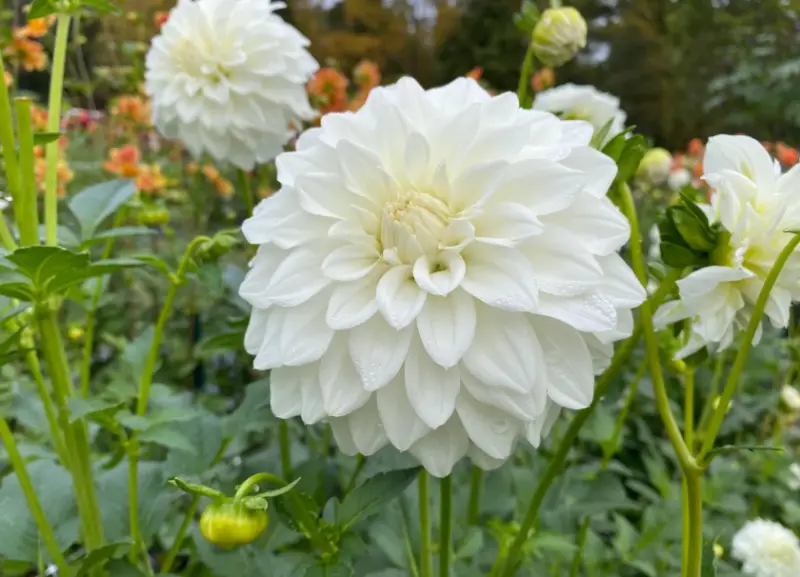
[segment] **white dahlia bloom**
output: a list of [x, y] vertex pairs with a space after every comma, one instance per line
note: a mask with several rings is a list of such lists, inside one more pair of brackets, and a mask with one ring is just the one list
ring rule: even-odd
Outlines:
[[797, 577], [800, 573], [800, 542], [794, 533], [778, 523], [760, 519], [747, 522], [734, 536], [732, 552], [733, 557], [742, 562], [744, 573], [754, 575], [758, 577]]
[[588, 146], [592, 129], [587, 123], [563, 121], [548, 113], [521, 109], [515, 94], [492, 97], [472, 79], [460, 79], [444, 87], [426, 91], [407, 77], [392, 86], [375, 89], [359, 112], [328, 115], [298, 139], [297, 150], [276, 158], [281, 191], [261, 202], [242, 228], [249, 242], [261, 245], [239, 293], [254, 307], [244, 343], [259, 370], [271, 369], [271, 409], [280, 418], [301, 417], [306, 424], [328, 421], [343, 452], [368, 455], [389, 444], [416, 457], [432, 475], [445, 476], [464, 455], [485, 469], [499, 466], [511, 453], [519, 436], [537, 445], [563, 408], [581, 409], [593, 401], [594, 375], [609, 362], [614, 342], [632, 332], [632, 311], [646, 294], [617, 251], [629, 238], [629, 223], [605, 195], [617, 169], [610, 159]]
[[566, 120], [584, 120], [590, 123], [595, 131], [599, 131], [610, 121], [612, 122], [606, 138], [606, 142], [624, 130], [626, 117], [626, 113], [620, 109], [620, 102], [618, 98], [598, 90], [593, 86], [568, 83], [537, 93], [533, 108], [553, 113]]
[[670, 171], [667, 182], [669, 189], [674, 191], [678, 191], [692, 183], [692, 176], [688, 169], [681, 166]]
[[310, 42], [273, 12], [286, 4], [269, 0], [179, 0], [159, 34], [154, 40], [146, 59], [146, 92], [151, 98], [154, 125], [167, 138], [179, 138], [194, 155], [208, 153], [218, 160], [227, 161], [245, 170], [251, 170], [255, 164], [269, 161], [279, 154], [293, 133], [289, 126], [314, 117], [304, 86], [318, 68], [318, 64], [305, 49]]
[[782, 387], [780, 394], [781, 400], [787, 408], [794, 412], [800, 411], [800, 392], [794, 386], [787, 384]]
[[793, 463], [789, 468], [789, 472], [790, 476], [787, 484], [790, 489], [795, 491], [800, 490], [800, 463]]
[[[712, 265], [695, 271], [677, 283], [681, 299], [664, 304], [656, 315], [656, 325], [663, 326], [687, 318], [692, 319], [692, 334], [686, 347], [679, 353], [678, 358], [688, 355], [712, 343], [721, 350], [729, 346], [733, 341], [737, 330], [745, 328], [749, 322], [752, 310], [766, 278], [780, 253], [793, 236], [787, 230], [800, 228], [800, 165], [783, 174], [779, 173], [766, 151], [758, 141], [746, 136], [719, 135], [709, 140], [703, 163], [705, 170], [704, 179], [713, 188], [711, 205], [700, 205], [713, 223], [718, 223], [726, 234], [721, 235], [723, 245], [716, 248]], [[765, 313], [775, 328], [784, 328], [788, 325], [791, 301], [800, 299], [800, 252], [796, 251], [788, 260], [770, 294]], [[760, 326], [753, 343], [759, 342], [762, 330]]]

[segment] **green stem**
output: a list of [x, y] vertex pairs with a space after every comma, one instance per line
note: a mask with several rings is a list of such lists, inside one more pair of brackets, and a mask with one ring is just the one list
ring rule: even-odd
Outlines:
[[[14, 201], [18, 201], [20, 189], [20, 177], [18, 159], [16, 152], [17, 148], [13, 130], [14, 125], [8, 89], [4, 81], [0, 83], [0, 142], [3, 152], [3, 161], [6, 178], [6, 185]], [[16, 246], [4, 220], [0, 226], [0, 235], [2, 235], [4, 245], [13, 250]], [[4, 68], [4, 61], [0, 53], [0, 73]]]
[[691, 453], [694, 443], [694, 428], [695, 406], [694, 402], [695, 394], [695, 383], [694, 378], [695, 374], [693, 368], [687, 367], [684, 372], [685, 397], [684, 420], [684, 440]]
[[17, 247], [16, 243], [9, 229], [4, 216], [0, 210], [0, 240], [5, 248], [11, 251], [15, 250]]
[[234, 501], [240, 500], [247, 496], [256, 485], [265, 482], [271, 482], [283, 486], [289, 484], [285, 480], [271, 473], [259, 473], [250, 477], [239, 486], [234, 495]]
[[238, 174], [243, 196], [248, 217], [252, 216], [254, 208], [254, 201], [252, 189], [248, 173], [244, 170], [238, 169]]
[[[80, 373], [80, 387], [79, 385], [80, 396], [84, 398], [88, 396], [91, 376], [91, 364], [93, 352], [94, 338], [96, 323], [96, 314], [103, 291], [103, 285], [99, 277], [96, 281], [85, 321], [85, 325], [83, 350]], [[115, 239], [111, 238], [106, 241], [101, 257], [104, 260], [110, 257]], [[120, 209], [117, 214], [113, 228], [117, 228], [122, 224], [124, 217], [124, 209]]]
[[440, 521], [439, 566], [439, 577], [450, 577], [450, 570], [449, 568], [452, 550], [452, 476], [449, 475], [440, 481]]
[[350, 479], [345, 488], [345, 494], [349, 493], [356, 485], [357, 480], [359, 475], [363, 469], [366, 463], [366, 459], [362, 454], [358, 454], [356, 458], [356, 465]]
[[38, 394], [42, 402], [51, 437], [51, 441], [62, 465], [68, 469], [69, 467], [68, 453], [66, 448], [61, 430], [58, 423], [58, 419], [51, 395], [46, 386], [42, 373], [38, 357], [35, 352], [30, 351], [26, 355], [26, 361], [36, 384]]
[[590, 523], [590, 517], [585, 517], [580, 526], [577, 538], [577, 548], [574, 555], [570, 569], [569, 577], [579, 577], [580, 568], [582, 563], [582, 553], [586, 540]]
[[610, 463], [611, 459], [615, 456], [617, 452], [616, 448], [627, 418], [638, 392], [639, 384], [647, 370], [647, 364], [644, 360], [639, 367], [630, 386], [627, 397], [616, 422], [615, 427], [610, 440], [610, 445], [612, 448], [603, 458], [601, 462], [601, 470], [605, 471]]
[[727, 356], [727, 351], [722, 351], [717, 356], [715, 362], [715, 367], [710, 387], [710, 391], [705, 400], [698, 426], [697, 427], [697, 432], [699, 436], [703, 435], [706, 428], [713, 409], [714, 401], [718, 394]]
[[520, 106], [526, 109], [529, 96], [529, 91], [530, 81], [534, 65], [534, 45], [532, 40], [530, 40], [521, 71], [518, 86], [517, 94]]
[[761, 322], [770, 293], [776, 282], [786, 262], [800, 242], [800, 234], [795, 234], [779, 255], [767, 276], [753, 309], [748, 326], [742, 338], [741, 344], [726, 382], [719, 402], [712, 416], [707, 430], [704, 435], [702, 448], [698, 457], [700, 461], [704, 460], [713, 447], [729, 405], [735, 392], [752, 346], [752, 341]]
[[693, 470], [686, 473], [689, 531], [689, 544], [687, 552], [687, 577], [701, 577], [702, 569], [703, 542], [702, 527], [702, 471]]
[[100, 512], [97, 501], [91, 465], [91, 449], [85, 424], [82, 419], [70, 424], [67, 401], [74, 393], [70, 377], [70, 372], [60, 331], [56, 312], [44, 305], [37, 312], [42, 349], [52, 384], [52, 392], [58, 411], [58, 420], [63, 434], [78, 507], [83, 526], [87, 549], [91, 551], [102, 546], [104, 541]]
[[[47, 128], [49, 132], [59, 132], [61, 115], [65, 63], [71, 16], [63, 13], [57, 15], [56, 39], [53, 53], [49, 97]], [[58, 140], [46, 144], [45, 208], [46, 243], [53, 246], [57, 245], [58, 209], [57, 184], [57, 172], [59, 148]]]
[[6, 449], [10, 461], [35, 522], [38, 530], [51, 557], [58, 569], [59, 575], [67, 576], [71, 573], [59, 546], [52, 527], [48, 521], [37, 495], [29, 475], [24, 461], [17, 448], [13, 434], [4, 418], [0, 418], [0, 437]]
[[34, 154], [34, 143], [31, 116], [31, 99], [16, 99], [15, 104], [19, 145], [19, 172], [20, 184], [14, 204], [16, 220], [21, 246], [30, 246], [39, 244], [37, 196], [34, 168], [35, 161]]
[[479, 519], [481, 494], [483, 485], [483, 470], [476, 466], [473, 466], [471, 475], [470, 494], [468, 508], [467, 522], [471, 525], [477, 525]]
[[420, 535], [421, 544], [420, 549], [420, 577], [433, 577], [432, 561], [431, 528], [429, 508], [429, 474], [424, 470], [419, 473], [417, 481], [418, 485], [419, 511]]
[[[152, 340], [139, 383], [136, 412], [137, 416], [145, 416], [148, 404], [150, 390], [160, 350], [160, 346], [166, 323], [173, 311], [173, 302], [178, 289], [185, 281], [186, 275], [195, 250], [199, 245], [210, 240], [208, 237], [201, 236], [193, 239], [186, 249], [175, 274], [170, 275], [170, 286], [157, 319]], [[131, 535], [134, 540], [134, 544], [129, 555], [133, 562], [142, 545], [142, 539], [140, 528], [138, 501], [138, 467], [140, 444], [134, 433], [128, 444], [129, 474], [129, 520]]]
[[[698, 469], [698, 465], [685, 443], [670, 407], [669, 400], [660, 361], [657, 338], [653, 323], [653, 305], [647, 300], [640, 306], [640, 317], [646, 348], [646, 356], [650, 370], [657, 406], [668, 436], [682, 469], [688, 471]], [[631, 230], [631, 236], [630, 247], [633, 270], [644, 287], [647, 282], [647, 274], [642, 253], [640, 234], [635, 206], [630, 189], [627, 184], [623, 183], [618, 188], [623, 206], [623, 211], [630, 222]]]
[[291, 477], [292, 464], [290, 440], [288, 425], [288, 421], [282, 419], [279, 423], [279, 445], [281, 465], [282, 474], [286, 479]]

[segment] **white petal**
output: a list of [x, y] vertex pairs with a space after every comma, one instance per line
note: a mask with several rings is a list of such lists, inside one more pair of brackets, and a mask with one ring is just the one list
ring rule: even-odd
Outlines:
[[327, 414], [332, 417], [341, 417], [349, 414], [364, 405], [371, 395], [362, 385], [361, 380], [349, 356], [347, 344], [347, 334], [339, 333], [326, 354], [322, 357], [319, 368], [319, 381], [324, 407]]
[[473, 298], [462, 290], [456, 290], [447, 297], [430, 296], [427, 300], [425, 306], [417, 319], [417, 327], [422, 344], [430, 357], [437, 363], [445, 368], [449, 368], [457, 364], [471, 344], [475, 333], [476, 318], [475, 305]]
[[717, 135], [709, 139], [703, 162], [704, 169], [706, 174], [714, 174], [726, 169], [742, 173], [756, 183], [761, 190], [772, 192], [775, 185], [775, 174], [772, 162], [766, 150], [758, 141], [750, 137], [742, 135]]
[[349, 417], [349, 426], [353, 441], [359, 452], [365, 456], [372, 455], [388, 443], [388, 439], [381, 422], [376, 399], [373, 394], [368, 402]]
[[493, 407], [479, 403], [467, 394], [461, 394], [457, 402], [457, 412], [462, 424], [473, 443], [490, 457], [498, 459], [504, 459], [508, 458], [513, 447], [515, 439], [520, 428], [520, 423], [511, 418], [508, 414]]
[[555, 423], [560, 414], [561, 408], [554, 403], [549, 401], [546, 409], [543, 415], [539, 418], [527, 425], [526, 436], [527, 440], [535, 447], [539, 447], [541, 440], [547, 436]]
[[270, 301], [286, 307], [293, 307], [306, 302], [331, 282], [322, 274], [321, 267], [322, 261], [326, 252], [319, 245], [314, 247], [297, 249], [291, 252], [277, 268], [270, 281], [264, 297]]
[[406, 361], [404, 375], [406, 390], [411, 405], [420, 419], [433, 429], [440, 427], [451, 417], [455, 408], [456, 398], [460, 390], [460, 379], [458, 367], [446, 369], [434, 362], [425, 351], [418, 339], [414, 338]]
[[560, 297], [552, 296], [546, 293], [541, 293], [539, 314], [559, 320], [582, 332], [601, 332], [613, 330], [617, 324], [617, 315], [615, 307], [603, 297], [593, 293], [589, 293], [572, 297]]
[[541, 218], [547, 231], [551, 226], [555, 228], [561, 233], [569, 235], [574, 239], [572, 243], [580, 243], [594, 255], [606, 255], [615, 252], [627, 242], [630, 236], [630, 226], [624, 215], [606, 198], [599, 199], [582, 192], [570, 206], [563, 211]]
[[531, 321], [539, 339], [547, 366], [548, 388], [548, 396], [560, 406], [576, 410], [585, 408], [591, 404], [594, 392], [594, 377], [591, 354], [580, 334], [570, 327], [558, 321], [537, 316]]
[[376, 290], [378, 281], [384, 272], [376, 269], [364, 278], [350, 283], [340, 284], [334, 288], [331, 294], [329, 305], [326, 312], [326, 321], [329, 327], [335, 330], [344, 330], [353, 328], [367, 321], [377, 312], [378, 308], [376, 297]]
[[735, 282], [755, 276], [751, 272], [744, 269], [738, 268], [719, 266], [708, 266], [693, 272], [685, 278], [676, 282], [682, 297], [694, 297], [710, 293], [721, 283]]
[[287, 419], [301, 415], [303, 400], [302, 396], [303, 380], [312, 377], [310, 367], [279, 367], [272, 371], [270, 377], [270, 407], [274, 415], [281, 419]]
[[349, 333], [349, 353], [364, 386], [367, 391], [375, 391], [388, 384], [399, 372], [408, 353], [411, 340], [414, 333], [413, 328], [409, 327], [399, 331], [388, 325], [381, 316], [373, 316], [370, 320], [359, 326], [352, 329]]
[[267, 311], [266, 325], [261, 344], [254, 359], [253, 365], [256, 370], [264, 370], [276, 368], [284, 364], [283, 360], [281, 342], [281, 335], [287, 310], [279, 307], [274, 307]]
[[492, 202], [506, 201], [522, 204], [528, 207], [537, 215], [544, 215], [560, 211], [573, 203], [576, 195], [583, 186], [586, 178], [581, 172], [549, 160], [539, 159], [530, 159], [513, 164], [503, 174], [503, 180], [492, 197]]
[[315, 297], [302, 306], [286, 309], [283, 325], [280, 336], [281, 351], [283, 363], [290, 366], [302, 365], [319, 360], [328, 348], [335, 332], [326, 324], [324, 314], [328, 301], [327, 296], [323, 294]]
[[644, 288], [622, 257], [614, 253], [610, 255], [598, 257], [598, 261], [602, 267], [604, 275], [602, 293], [604, 297], [617, 307], [631, 308], [638, 307], [645, 299], [647, 295]]
[[460, 374], [462, 383], [471, 396], [480, 402], [497, 408], [522, 421], [529, 421], [539, 417], [547, 401], [544, 388], [535, 392], [520, 394], [504, 388], [482, 382], [469, 373], [462, 363]]
[[461, 284], [466, 274], [466, 266], [461, 255], [455, 252], [448, 251], [443, 253], [433, 262], [425, 256], [419, 257], [414, 264], [413, 276], [419, 287], [432, 295], [444, 296], [449, 294]]
[[305, 424], [310, 425], [315, 424], [323, 420], [326, 416], [321, 392], [318, 380], [318, 371], [319, 369], [318, 362], [298, 368], [302, 373], [300, 378], [302, 387], [302, 399], [303, 403], [301, 413], [301, 418]]
[[489, 456], [474, 445], [470, 445], [467, 455], [474, 465], [485, 471], [491, 471], [500, 468], [506, 461], [506, 459], [496, 459]]
[[431, 475], [440, 478], [445, 477], [451, 473], [453, 468], [466, 454], [470, 444], [467, 434], [458, 418], [452, 418], [448, 423], [436, 430], [426, 435], [411, 447], [410, 452]]
[[359, 454], [359, 449], [355, 444], [350, 429], [349, 418], [330, 419], [329, 423], [338, 447], [341, 452], [346, 455], [353, 456]]
[[325, 276], [333, 280], [344, 282], [358, 280], [369, 274], [378, 263], [380, 255], [375, 244], [359, 243], [346, 245], [335, 250], [328, 255], [322, 263], [322, 271]]
[[574, 148], [566, 158], [560, 161], [561, 164], [570, 168], [581, 171], [586, 177], [586, 183], [583, 190], [592, 196], [599, 198], [605, 196], [617, 174], [617, 165], [612, 159], [589, 146]]
[[386, 434], [393, 446], [400, 451], [407, 451], [411, 445], [421, 438], [431, 430], [419, 417], [410, 403], [402, 373], [390, 383], [377, 392], [377, 402], [380, 415]]
[[526, 316], [498, 311], [482, 306], [478, 308], [476, 333], [471, 346], [464, 356], [462, 361], [471, 374], [484, 383], [503, 388], [509, 391], [522, 394], [534, 391], [540, 391], [543, 406], [544, 400], [545, 366], [540, 345], [535, 333]]
[[378, 307], [382, 315], [391, 326], [399, 330], [412, 323], [424, 306], [427, 293], [421, 290], [414, 280], [411, 266], [406, 265], [394, 267], [384, 274], [377, 286], [377, 295]]
[[505, 310], [535, 312], [538, 306], [538, 296], [536, 288], [536, 277], [533, 265], [518, 250], [510, 248], [473, 243], [464, 249], [463, 256], [467, 265], [467, 271], [461, 286], [468, 292], [491, 307]]
[[247, 352], [252, 355], [256, 355], [263, 342], [266, 332], [266, 326], [269, 315], [267, 310], [253, 308], [251, 312], [251, 316], [245, 333], [244, 342], [244, 347]]

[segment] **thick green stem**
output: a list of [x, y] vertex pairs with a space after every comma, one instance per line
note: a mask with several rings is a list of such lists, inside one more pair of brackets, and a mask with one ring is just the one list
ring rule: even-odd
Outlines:
[[439, 577], [450, 577], [450, 562], [452, 551], [452, 476], [449, 475], [440, 481], [440, 528], [439, 551]]
[[254, 199], [250, 179], [248, 173], [240, 169], [238, 171], [239, 179], [245, 206], [248, 217], [252, 216], [254, 208]]
[[[59, 132], [60, 128], [65, 63], [71, 16], [67, 14], [58, 14], [57, 19], [56, 36], [52, 62], [48, 110], [47, 128], [49, 132]], [[45, 206], [45, 219], [46, 243], [53, 246], [57, 245], [58, 210], [57, 181], [57, 173], [59, 149], [59, 144], [57, 140], [46, 144]]]
[[468, 507], [467, 522], [471, 525], [475, 525], [478, 523], [480, 510], [480, 501], [483, 484], [483, 470], [476, 466], [473, 466], [472, 470], [470, 488], [470, 494]]
[[420, 577], [433, 577], [432, 561], [431, 528], [429, 508], [429, 474], [424, 470], [419, 473], [417, 481], [418, 485], [419, 514], [420, 532]]
[[534, 45], [532, 39], [529, 43], [521, 71], [518, 86], [517, 94], [519, 101], [521, 107], [526, 108], [529, 96], [530, 84], [535, 60], [534, 51]]
[[31, 101], [27, 99], [16, 99], [15, 106], [17, 121], [19, 148], [19, 173], [20, 185], [14, 205], [17, 226], [22, 246], [31, 246], [39, 243], [39, 224], [34, 166], [35, 162], [34, 151], [34, 143], [31, 116]]
[[[160, 346], [166, 323], [172, 313], [174, 299], [178, 289], [185, 281], [186, 275], [195, 250], [199, 245], [210, 240], [208, 237], [201, 236], [194, 239], [188, 246], [179, 264], [177, 272], [170, 276], [170, 285], [156, 323], [153, 337], [140, 379], [138, 391], [136, 414], [141, 417], [146, 413], [150, 390], [160, 350]], [[134, 545], [131, 549], [130, 555], [132, 562], [142, 547], [142, 539], [140, 527], [138, 500], [138, 465], [140, 444], [134, 433], [129, 441], [127, 449], [129, 464], [129, 520], [131, 535], [134, 540]]]
[[26, 354], [26, 361], [36, 384], [38, 394], [42, 402], [51, 437], [51, 441], [62, 465], [68, 469], [69, 467], [69, 458], [61, 430], [59, 426], [58, 419], [56, 412], [50, 393], [47, 388], [42, 373], [38, 357], [35, 352], [31, 351]]
[[[103, 292], [103, 286], [101, 279], [97, 278], [95, 283], [94, 290], [92, 295], [85, 322], [83, 352], [81, 364], [79, 393], [82, 398], [88, 397], [91, 377], [91, 364], [93, 352], [94, 338], [98, 305]], [[114, 239], [111, 238], [106, 241], [101, 257], [102, 260], [110, 258], [113, 246]], [[113, 228], [117, 228], [122, 224], [124, 217], [124, 209], [120, 209], [117, 214]]]
[[279, 446], [282, 474], [286, 479], [291, 477], [292, 462], [290, 440], [288, 425], [288, 421], [282, 419], [279, 423]]
[[795, 234], [779, 255], [765, 280], [750, 317], [749, 323], [741, 341], [741, 345], [737, 354], [723, 390], [719, 403], [711, 417], [708, 429], [704, 431], [702, 447], [698, 458], [701, 462], [706, 458], [713, 447], [729, 405], [735, 392], [752, 346], [753, 339], [761, 323], [765, 308], [771, 292], [785, 264], [800, 242], [800, 234]]
[[10, 461], [35, 522], [38, 530], [52, 560], [58, 569], [59, 575], [70, 576], [69, 568], [59, 546], [52, 527], [48, 521], [27, 471], [25, 463], [17, 448], [12, 432], [4, 418], [0, 418], [0, 436], [7, 452]]
[[87, 549], [91, 551], [102, 546], [104, 540], [100, 512], [97, 501], [91, 465], [91, 448], [85, 423], [80, 419], [70, 424], [67, 401], [73, 394], [69, 368], [60, 331], [56, 312], [44, 305], [37, 311], [41, 344], [52, 386], [52, 392], [58, 411], [58, 421], [62, 431], [81, 520], [83, 526]]

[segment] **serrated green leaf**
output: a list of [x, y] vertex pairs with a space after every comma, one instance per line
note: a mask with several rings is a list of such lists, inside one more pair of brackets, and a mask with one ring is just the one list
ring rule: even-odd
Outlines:
[[56, 9], [51, 0], [35, 0], [31, 3], [28, 15], [28, 20], [37, 19], [56, 13]]
[[417, 477], [421, 469], [417, 467], [380, 473], [368, 479], [348, 494], [343, 501], [337, 512], [337, 524], [341, 531], [345, 531], [354, 524], [377, 512], [381, 508], [400, 495]]
[[119, 402], [109, 401], [97, 398], [93, 398], [71, 397], [68, 401], [68, 406], [70, 414], [69, 420], [71, 423], [81, 418], [93, 416], [99, 413], [104, 413], [110, 418], [114, 413], [124, 409], [125, 402]]
[[152, 236], [156, 234], [156, 231], [150, 228], [141, 226], [124, 226], [106, 230], [96, 233], [93, 237], [82, 242], [81, 246], [85, 248], [94, 244], [102, 242], [111, 239], [135, 236]]
[[92, 569], [102, 567], [110, 560], [121, 556], [130, 550], [133, 541], [129, 539], [123, 540], [105, 544], [101, 547], [90, 552], [83, 559], [74, 577], [84, 577], [89, 574]]
[[244, 331], [231, 331], [211, 336], [200, 341], [195, 348], [195, 355], [199, 358], [207, 358], [221, 352], [241, 349], [243, 345]]
[[34, 145], [45, 145], [51, 142], [58, 140], [62, 135], [58, 132], [39, 132], [33, 134], [33, 139]]
[[297, 491], [293, 491], [275, 499], [272, 504], [282, 522], [291, 529], [308, 537], [317, 531], [317, 520], [319, 512], [319, 508], [313, 497], [307, 494]]
[[68, 207], [79, 223], [82, 241], [92, 238], [99, 227], [106, 219], [122, 207], [136, 193], [136, 187], [133, 181], [129, 179], [119, 179], [88, 187], [75, 195], [68, 201]]

